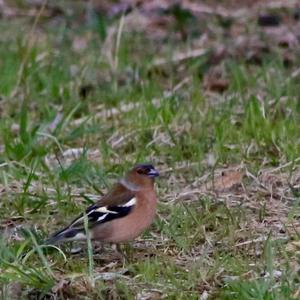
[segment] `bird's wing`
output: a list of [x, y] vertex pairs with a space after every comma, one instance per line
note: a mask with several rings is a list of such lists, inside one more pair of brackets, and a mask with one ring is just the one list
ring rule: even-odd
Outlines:
[[70, 225], [51, 236], [46, 242], [48, 244], [52, 244], [60, 241], [84, 239], [85, 237], [85, 225], [84, 227], [85, 218], [87, 218], [88, 224], [89, 229], [104, 223], [111, 221], [115, 219], [124, 217], [128, 215], [132, 210], [136, 204], [136, 199], [134, 193], [126, 188], [120, 184], [116, 184], [111, 191], [111, 192], [106, 195], [95, 204], [88, 207], [84, 213], [80, 215], [74, 220], [70, 224]]
[[96, 204], [99, 206], [119, 205], [123, 205], [129, 201], [134, 197], [134, 192], [125, 187], [124, 185], [120, 183], [116, 183], [113, 187], [110, 192], [109, 192], [100, 199]]

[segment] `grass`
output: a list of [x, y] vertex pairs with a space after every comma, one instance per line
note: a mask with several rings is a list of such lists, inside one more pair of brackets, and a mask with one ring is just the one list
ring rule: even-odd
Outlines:
[[[291, 76], [297, 65], [287, 68], [278, 52], [264, 55], [261, 64], [254, 65], [238, 58], [227, 58], [219, 64], [229, 81], [228, 89], [222, 94], [208, 92], [203, 85], [203, 79], [209, 67], [209, 57], [194, 58], [183, 62], [153, 67], [153, 60], [159, 57], [169, 57], [178, 51], [185, 52], [192, 42], [156, 41], [143, 34], [121, 30], [109, 43], [103, 23], [100, 28], [71, 27], [63, 20], [55, 30], [46, 22], [38, 25], [34, 35], [30, 35], [31, 23], [25, 20], [1, 21], [0, 66], [0, 151], [0, 214], [2, 233], [0, 248], [0, 294], [3, 299], [10, 299], [17, 283], [21, 298], [40, 299], [77, 297], [76, 299], [142, 299], [146, 296], [171, 299], [206, 299], [206, 293], [210, 299], [296, 299], [299, 295], [299, 275], [296, 267], [299, 262], [299, 248], [292, 243], [299, 241], [299, 181], [300, 131], [299, 76]], [[155, 223], [143, 236], [133, 243], [133, 253], [126, 263], [114, 258], [110, 245], [105, 245], [102, 253], [94, 253], [89, 243], [86, 254], [72, 255], [67, 248], [45, 248], [38, 246], [44, 238], [69, 221], [102, 194], [134, 163], [152, 160], [162, 174], [157, 183], [160, 205]], [[246, 172], [243, 180], [225, 187], [204, 188], [209, 184], [233, 167]], [[88, 47], [77, 51], [72, 44], [76, 38], [82, 38]], [[69, 148], [78, 154], [65, 155]], [[280, 271], [280, 277], [274, 277], [274, 271]], [[112, 65], [109, 56], [118, 64]], [[106, 281], [104, 275], [114, 277]]]

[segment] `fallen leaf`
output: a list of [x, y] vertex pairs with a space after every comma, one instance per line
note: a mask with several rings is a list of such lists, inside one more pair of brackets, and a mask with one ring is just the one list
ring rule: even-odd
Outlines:
[[226, 172], [223, 172], [222, 175], [214, 179], [212, 183], [210, 183], [208, 188], [217, 191], [222, 191], [227, 190], [238, 184], [240, 184], [244, 175], [241, 171], [230, 171]]
[[216, 92], [221, 93], [228, 89], [229, 85], [229, 80], [220, 78], [205, 78], [204, 81], [204, 88], [208, 90]]
[[225, 77], [225, 72], [223, 68], [219, 66], [217, 66], [210, 68], [210, 70], [204, 75], [203, 84], [204, 88], [207, 90], [223, 93], [229, 86], [229, 82], [230, 81], [223, 77]]

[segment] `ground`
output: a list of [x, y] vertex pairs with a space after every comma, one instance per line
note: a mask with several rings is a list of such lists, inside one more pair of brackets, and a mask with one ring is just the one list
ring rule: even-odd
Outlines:
[[[57, 4], [35, 1], [30, 5], [19, 1], [1, 2], [0, 77], [0, 228], [2, 235], [0, 243], [0, 299], [265, 299], [300, 299], [299, 266], [300, 245], [299, 234], [300, 157], [299, 44], [300, 29], [299, 10], [295, 1], [247, 1], [242, 4], [235, 1], [185, 1], [171, 6], [170, 1], [127, 1], [93, 5], [83, 1], [62, 1]], [[129, 245], [123, 245], [124, 257], [120, 256], [111, 245], [94, 245], [83, 243], [81, 252], [74, 254], [71, 250], [76, 244], [57, 247], [39, 246], [48, 235], [65, 225], [108, 190], [110, 186], [137, 162], [152, 162], [161, 173], [156, 183], [159, 200], [157, 218], [149, 230]], [[274, 26], [266, 26], [264, 16], [271, 17]]]

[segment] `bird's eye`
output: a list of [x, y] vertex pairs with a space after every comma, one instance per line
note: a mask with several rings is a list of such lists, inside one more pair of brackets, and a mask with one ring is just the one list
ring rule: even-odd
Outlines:
[[143, 170], [141, 169], [137, 169], [137, 173], [140, 174], [144, 174]]

